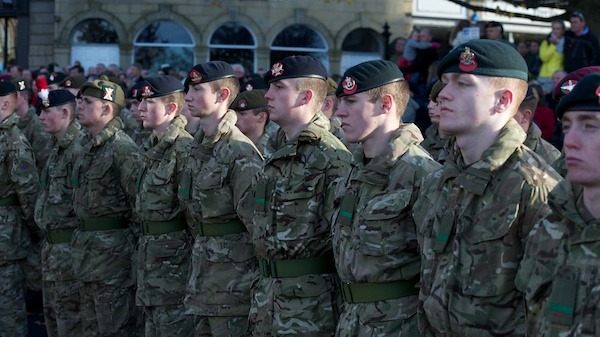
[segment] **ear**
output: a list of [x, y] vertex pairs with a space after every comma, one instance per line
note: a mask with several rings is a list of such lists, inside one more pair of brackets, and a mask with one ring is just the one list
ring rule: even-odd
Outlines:
[[69, 109], [64, 106], [61, 109], [61, 118], [64, 119], [70, 119], [70, 115]]
[[230, 89], [226, 87], [223, 87], [219, 89], [219, 93], [217, 97], [217, 102], [222, 103], [220, 102], [225, 102], [229, 97], [231, 94], [231, 93]]
[[333, 104], [333, 100], [329, 97], [326, 97], [325, 101], [322, 108], [323, 111], [326, 111], [332, 108]]
[[262, 111], [257, 114], [257, 115], [259, 119], [259, 122], [266, 122], [267, 117], [267, 113], [263, 111]]
[[500, 97], [497, 103], [495, 111], [500, 113], [505, 111], [510, 107], [513, 102], [513, 93], [511, 90], [507, 89], [501, 89], [500, 96]]
[[178, 106], [176, 102], [170, 102], [166, 104], [165, 109], [166, 115], [168, 115], [172, 114], [177, 110]]
[[393, 105], [394, 102], [393, 97], [389, 94], [384, 94], [382, 97], [382, 109], [384, 113], [390, 113], [394, 104]]
[[533, 113], [530, 109], [526, 109], [526, 110], [522, 112], [524, 119], [527, 123], [529, 123], [531, 122], [533, 117]]
[[306, 104], [310, 103], [312, 99], [314, 96], [314, 94], [312, 90], [306, 90], [304, 93], [304, 94], [301, 101], [302, 104]]

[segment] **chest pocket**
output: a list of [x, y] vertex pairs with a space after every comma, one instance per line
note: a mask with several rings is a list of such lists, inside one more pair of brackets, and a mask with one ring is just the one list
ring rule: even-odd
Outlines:
[[50, 180], [45, 183], [48, 184], [48, 202], [51, 204], [61, 204], [67, 202], [71, 202], [72, 189], [68, 170], [66, 165], [57, 165], [53, 171], [49, 173], [45, 179]]
[[148, 210], [166, 210], [172, 208], [177, 201], [176, 190], [177, 186], [172, 178], [173, 176], [174, 164], [164, 161], [157, 167], [147, 170], [142, 181], [143, 186], [138, 194], [145, 197], [146, 200], [140, 200]]
[[373, 256], [382, 256], [399, 252], [410, 246], [416, 249], [417, 244], [416, 239], [416, 230], [409, 211], [409, 205], [412, 192], [409, 190], [400, 190], [384, 195], [376, 196], [370, 200], [364, 208], [360, 212], [360, 217], [358, 222], [358, 226], [355, 230], [358, 237], [359, 248], [364, 255]]
[[514, 281], [522, 254], [521, 240], [519, 236], [519, 230], [517, 221], [518, 213], [518, 203], [492, 209], [482, 209], [472, 220], [463, 214], [457, 221], [457, 228], [462, 227], [461, 238], [465, 241], [460, 244], [460, 270], [457, 276], [462, 285], [462, 290], [465, 295], [485, 297], [501, 295], [515, 289]]
[[95, 158], [88, 171], [83, 173], [87, 181], [89, 191], [100, 191], [97, 193], [86, 193], [89, 199], [88, 202], [91, 205], [95, 204], [106, 205], [112, 205], [116, 203], [116, 199], [119, 198], [118, 187], [114, 184], [118, 184], [118, 178], [114, 172], [112, 172], [112, 158]]
[[235, 213], [231, 188], [227, 179], [229, 171], [228, 167], [217, 167], [199, 173], [200, 177], [196, 179], [193, 190], [193, 199], [199, 201], [203, 217], [208, 218]]

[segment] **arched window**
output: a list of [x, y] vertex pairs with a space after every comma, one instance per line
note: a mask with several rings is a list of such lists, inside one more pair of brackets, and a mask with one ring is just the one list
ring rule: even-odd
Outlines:
[[91, 18], [82, 21], [74, 27], [71, 37], [71, 64], [79, 62], [86, 71], [91, 67], [96, 67], [97, 63], [102, 63], [106, 65], [113, 64], [119, 65], [120, 61], [119, 48], [119, 37], [113, 25], [104, 19], [96, 18]]
[[245, 68], [248, 73], [255, 72], [255, 50], [257, 46], [255, 37], [246, 27], [234, 22], [229, 22], [219, 27], [212, 35], [209, 41], [210, 55], [210, 61], [219, 60], [227, 62], [231, 64], [237, 63], [241, 63]]
[[273, 41], [271, 46], [270, 61], [270, 65], [288, 56], [295, 55], [310, 55], [320, 59], [324, 66], [329, 70], [328, 47], [324, 38], [318, 32], [311, 28], [300, 24], [295, 24], [286, 28], [277, 35]]
[[167, 65], [168, 65], [175, 71], [189, 71], [194, 65], [194, 42], [192, 36], [183, 26], [176, 22], [169, 20], [156, 20], [143, 27], [138, 33], [134, 41], [134, 45], [133, 62], [138, 62], [151, 73], [155, 72]]
[[340, 72], [343, 73], [349, 68], [362, 62], [377, 59], [382, 59], [384, 51], [384, 44], [382, 36], [372, 29], [366, 28], [359, 28], [350, 32], [343, 41], [342, 46], [342, 55], [340, 65]]

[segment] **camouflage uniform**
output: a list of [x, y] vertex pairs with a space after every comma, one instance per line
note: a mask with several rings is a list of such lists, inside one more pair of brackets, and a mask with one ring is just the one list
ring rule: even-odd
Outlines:
[[83, 336], [133, 336], [135, 321], [134, 286], [135, 282], [132, 270], [132, 256], [136, 240], [133, 229], [129, 226], [131, 210], [135, 200], [135, 177], [143, 166], [143, 160], [135, 143], [123, 132], [121, 119], [116, 117], [94, 138], [87, 137], [82, 154], [76, 160], [72, 180], [74, 191], [74, 208], [79, 220], [79, 229], [75, 230], [72, 241], [72, 249], [74, 273], [80, 284], [81, 310]]
[[552, 213], [535, 227], [529, 239], [525, 255], [517, 276], [517, 286], [525, 292], [528, 306], [529, 336], [598, 336], [600, 332], [600, 308], [600, 262], [597, 257], [600, 252], [600, 220], [593, 217], [583, 203], [583, 187], [564, 179], [552, 192], [549, 197], [549, 203]]
[[177, 199], [178, 175], [182, 169], [193, 138], [185, 130], [186, 119], [177, 115], [159, 140], [152, 133], [145, 146], [146, 169], [141, 177], [136, 198], [135, 211], [142, 226], [142, 234], [139, 240], [138, 253], [137, 300], [139, 305], [144, 305], [145, 321], [145, 336], [191, 336], [193, 329], [193, 317], [185, 314], [183, 303], [190, 264], [191, 240]]
[[351, 169], [344, 184], [337, 185], [336, 198], [340, 204], [333, 221], [333, 244], [337, 270], [342, 284], [344, 303], [336, 336], [371, 336], [397, 334], [404, 336], [417, 336], [417, 298], [418, 290], [415, 286], [420, 273], [420, 256], [417, 248], [416, 229], [410, 213], [411, 202], [414, 198], [413, 189], [416, 181], [440, 167], [419, 144], [423, 139], [419, 130], [414, 124], [401, 126], [393, 137], [387, 150], [365, 164], [361, 146], [354, 154]]
[[78, 337], [82, 335], [80, 312], [79, 287], [72, 271], [71, 239], [74, 230], [78, 224], [73, 207], [71, 176], [75, 159], [82, 151], [82, 141], [84, 134], [77, 120], [72, 120], [63, 138], [59, 142], [53, 141], [53, 147], [47, 161], [47, 166], [42, 173], [41, 180], [41, 190], [35, 206], [35, 219], [38, 226], [46, 231], [46, 240], [42, 240], [42, 272], [44, 303], [44, 311], [46, 330], [49, 337], [62, 336], [69, 336]]
[[275, 151], [274, 139], [279, 131], [279, 127], [275, 122], [269, 121], [265, 126], [264, 132], [255, 145], [260, 152], [264, 158], [269, 158]]
[[334, 334], [339, 312], [339, 297], [334, 270], [331, 241], [331, 220], [334, 210], [334, 192], [336, 186], [349, 169], [350, 154], [341, 142], [329, 132], [329, 120], [319, 112], [300, 133], [281, 146], [265, 164], [263, 173], [256, 188], [253, 239], [260, 265], [261, 276], [253, 289], [253, 297], [250, 319], [254, 336], [290, 335], [315, 336], [330, 336]]
[[566, 164], [565, 157], [563, 152], [561, 152], [561, 154], [551, 165], [561, 176], [566, 177], [568, 172]]
[[[119, 116], [124, 124], [123, 131], [128, 135], [134, 140], [136, 140], [138, 135], [143, 128], [141, 124], [137, 121], [130, 110], [124, 107], [121, 111]], [[143, 144], [145, 140], [151, 133], [151, 130], [147, 130], [145, 139], [139, 141]]]
[[262, 158], [255, 146], [235, 125], [237, 120], [236, 112], [228, 110], [219, 124], [214, 135], [206, 136], [201, 131], [193, 145], [187, 162], [179, 191], [179, 198], [192, 232], [196, 234], [192, 254], [192, 265], [185, 304], [188, 311], [196, 316], [196, 336], [241, 336], [246, 333], [249, 307], [251, 286], [257, 275], [257, 265], [250, 235], [253, 211], [253, 188], [257, 173], [262, 166]]
[[548, 142], [541, 138], [541, 131], [538, 126], [532, 123], [529, 128], [527, 133], [527, 137], [524, 144], [540, 156], [550, 165], [554, 163], [561, 156], [561, 152]]
[[547, 164], [522, 144], [526, 136], [517, 122], [511, 119], [502, 129], [496, 142], [483, 152], [480, 160], [468, 166], [463, 163], [459, 148], [455, 146], [445, 162], [443, 169], [433, 173], [425, 178], [413, 210], [422, 257], [421, 278], [419, 301], [419, 326], [423, 336], [508, 336], [525, 335], [525, 306], [522, 293], [515, 286], [514, 281], [523, 252], [526, 239], [549, 192], [560, 178]]
[[431, 124], [425, 131], [425, 138], [421, 145], [426, 151], [428, 151], [432, 158], [441, 163], [444, 161], [440, 159], [440, 157], [445, 158], [444, 153], [445, 153], [444, 149], [448, 142], [450, 136], [441, 136], [438, 131], [438, 126], [435, 124]]
[[45, 168], [45, 164], [51, 149], [49, 144], [52, 144], [52, 137], [49, 133], [45, 131], [37, 114], [36, 113], [36, 108], [30, 108], [25, 116], [20, 118], [17, 126], [25, 136], [31, 145], [34, 152], [37, 167], [40, 173]]
[[24, 275], [20, 262], [24, 261], [31, 252], [31, 242], [28, 229], [35, 226], [33, 222], [34, 205], [37, 197], [39, 185], [39, 178], [32, 150], [27, 140], [17, 126], [19, 117], [14, 112], [0, 123], [0, 281], [0, 336], [27, 336], [27, 323], [24, 292]]

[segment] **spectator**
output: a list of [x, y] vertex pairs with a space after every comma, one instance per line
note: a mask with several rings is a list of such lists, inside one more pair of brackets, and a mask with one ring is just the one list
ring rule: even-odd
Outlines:
[[542, 131], [542, 138], [547, 141], [550, 141], [554, 132], [555, 126], [555, 118], [554, 111], [544, 104], [543, 99], [543, 90], [540, 84], [535, 81], [531, 81], [529, 85], [534, 94], [537, 101], [538, 102], [534, 112], [533, 121]]
[[600, 46], [597, 38], [590, 30], [586, 23], [584, 15], [580, 12], [577, 11], [572, 14], [570, 19], [571, 29], [565, 33], [564, 64], [564, 69], [569, 73], [581, 68], [594, 65], [600, 65]]
[[525, 58], [529, 71], [530, 80], [537, 79], [541, 68], [541, 60], [539, 56], [539, 50], [540, 46], [538, 41], [530, 41], [528, 44], [528, 52]]
[[[541, 68], [537, 79], [544, 89], [545, 95], [551, 92], [555, 84], [553, 84], [553, 76], [556, 71], [563, 70], [565, 38], [565, 26], [563, 20], [555, 20], [551, 22], [552, 31], [548, 36], [541, 44], [538, 55], [541, 61]], [[566, 71], [563, 76], [563, 78], [566, 74]]]
[[407, 39], [403, 37], [398, 37], [390, 44], [389, 48], [392, 49], [393, 47], [393, 51], [390, 56], [389, 60], [393, 62], [398, 65], [399, 65], [401, 59], [403, 55], [405, 46]]
[[466, 42], [465, 35], [461, 34], [462, 30], [471, 26], [470, 22], [467, 20], [459, 20], [452, 31], [449, 36], [448, 43], [454, 48]]
[[485, 26], [485, 36], [487, 39], [500, 41], [504, 42], [508, 42], [505, 39], [503, 26], [501, 23], [494, 21], [489, 21]]
[[[440, 44], [436, 42], [432, 42], [432, 37], [429, 29], [422, 29], [413, 31], [411, 38], [405, 44], [403, 55], [400, 61], [399, 66], [403, 72], [406, 80], [413, 83], [426, 81], [428, 73], [423, 71], [422, 67], [428, 67], [431, 62], [426, 61], [421, 63], [420, 57], [417, 61], [418, 56], [431, 55], [431, 51], [423, 52], [432, 48], [439, 48]], [[418, 64], [415, 68], [409, 68], [415, 64], [416, 59]], [[424, 74], [424, 78], [420, 79], [416, 76], [422, 76]], [[435, 58], [437, 60], [437, 52]]]

